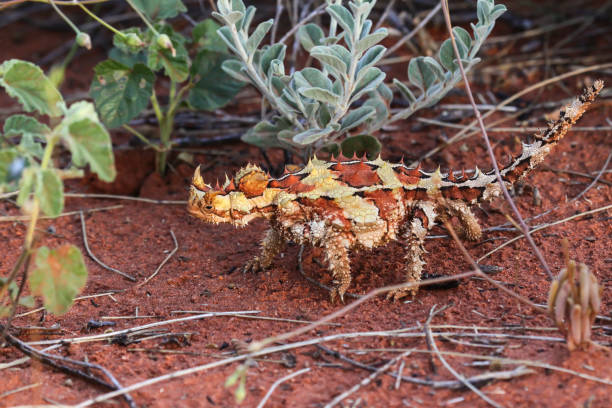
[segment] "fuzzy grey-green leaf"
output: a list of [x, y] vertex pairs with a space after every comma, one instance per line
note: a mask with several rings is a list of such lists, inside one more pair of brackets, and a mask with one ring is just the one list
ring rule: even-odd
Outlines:
[[369, 67], [365, 72], [361, 77], [361, 78], [356, 84], [353, 92], [350, 98], [352, 102], [360, 98], [364, 94], [373, 90], [385, 79], [385, 73], [376, 67]]
[[367, 106], [363, 106], [350, 111], [349, 111], [342, 121], [340, 130], [343, 131], [349, 130], [353, 128], [358, 126], [366, 121], [376, 113], [375, 109], [371, 107]]
[[325, 36], [323, 31], [320, 27], [313, 23], [309, 23], [299, 28], [297, 35], [301, 45], [308, 52], [310, 52], [312, 48], [316, 46], [323, 45], [323, 41], [322, 41]]
[[248, 83], [250, 81], [247, 75], [242, 69], [244, 65], [241, 61], [235, 60], [226, 60], [222, 63], [221, 67], [225, 73], [229, 75], [233, 78], [240, 81]]
[[261, 71], [266, 75], [268, 75], [271, 62], [275, 60], [283, 61], [285, 57], [286, 48], [285, 44], [277, 43], [265, 49], [260, 59], [260, 63]]
[[418, 57], [410, 59], [408, 70], [408, 75], [410, 82], [414, 85], [418, 87], [422, 90], [427, 90], [436, 80], [436, 75], [435, 73], [424, 60], [424, 57]]
[[354, 19], [349, 10], [340, 4], [332, 4], [325, 9], [337, 22], [344, 30], [352, 34], [354, 32], [354, 28], [355, 24]]
[[315, 68], [307, 67], [302, 70], [295, 73], [293, 79], [297, 88], [308, 87], [317, 87], [325, 89], [331, 92], [332, 88], [332, 83], [330, 79], [319, 70]]
[[40, 122], [33, 117], [21, 114], [16, 114], [6, 118], [3, 129], [5, 136], [30, 134], [43, 140], [50, 131], [48, 126]]
[[40, 204], [40, 208], [47, 216], [56, 217], [61, 214], [64, 205], [63, 184], [56, 171], [52, 169], [38, 169], [35, 175], [34, 186], [34, 193]]
[[303, 87], [298, 89], [299, 93], [304, 96], [310, 98], [314, 99], [321, 102], [328, 103], [334, 105], [339, 102], [339, 96], [328, 90], [323, 88], [315, 87]]
[[55, 86], [38, 66], [29, 62], [15, 59], [4, 62], [0, 67], [0, 85], [2, 85], [10, 96], [17, 98], [27, 112], [37, 111], [41, 113], [54, 117], [60, 116], [62, 112], [60, 104], [63, 104], [63, 98]]
[[270, 19], [259, 24], [253, 33], [249, 37], [247, 41], [247, 51], [249, 55], [253, 54], [273, 24], [273, 19]]
[[384, 56], [386, 49], [383, 45], [377, 45], [365, 51], [367, 52], [362, 56], [357, 65], [356, 71], [357, 75], [357, 80], [361, 79], [360, 78], [359, 74], [363, 72], [368, 68], [374, 65]]
[[364, 52], [380, 42], [388, 35], [387, 30], [383, 28], [380, 28], [373, 33], [366, 36], [362, 39], [358, 41], [357, 45], [355, 47], [355, 52], [359, 54]]
[[310, 129], [303, 132], [297, 134], [293, 137], [293, 141], [298, 144], [303, 145], [307, 145], [313, 143], [321, 138], [330, 134], [334, 130], [330, 127], [327, 127], [323, 129]]

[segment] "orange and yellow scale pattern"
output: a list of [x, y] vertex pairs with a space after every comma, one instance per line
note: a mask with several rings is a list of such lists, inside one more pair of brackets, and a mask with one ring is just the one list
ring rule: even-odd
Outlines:
[[[314, 157], [302, 168], [296, 171], [287, 171], [279, 179], [271, 177], [255, 165], [248, 165], [221, 186], [212, 187], [204, 182], [198, 167], [194, 173], [188, 203], [188, 210], [191, 215], [210, 223], [226, 222], [238, 226], [244, 226], [257, 217], [268, 218], [271, 226], [263, 240], [261, 254], [246, 264], [245, 269], [256, 271], [270, 266], [274, 258], [288, 241], [322, 247], [336, 286], [331, 294], [332, 300], [343, 297], [351, 281], [349, 251], [354, 248], [370, 249], [398, 239], [405, 248], [405, 270], [407, 282], [419, 282], [425, 264], [423, 243], [427, 233], [433, 226], [453, 217], [458, 219], [463, 236], [471, 240], [478, 240], [481, 235], [480, 225], [469, 207], [499, 195], [501, 191], [494, 172], [482, 172], [477, 168], [471, 177], [461, 174], [423, 171], [420, 167], [410, 169], [402, 163], [389, 163], [380, 158], [373, 160], [341, 157], [323, 162]], [[597, 81], [578, 98], [561, 111], [559, 119], [549, 125], [546, 131], [534, 136], [535, 140], [532, 144], [523, 144], [522, 153], [513, 159], [501, 171], [502, 178], [508, 186], [523, 177], [542, 160], [580, 117], [603, 87], [603, 82]], [[416, 293], [416, 288], [397, 290], [389, 295], [394, 299]]]

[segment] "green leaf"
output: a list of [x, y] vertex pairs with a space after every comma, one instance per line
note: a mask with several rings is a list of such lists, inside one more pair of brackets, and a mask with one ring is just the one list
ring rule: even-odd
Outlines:
[[302, 70], [295, 73], [293, 77], [295, 84], [296, 88], [309, 87], [315, 87], [322, 88], [331, 92], [332, 88], [332, 83], [330, 79], [319, 70], [315, 68], [307, 67]]
[[163, 67], [166, 75], [176, 82], [183, 82], [188, 78], [190, 65], [190, 60], [187, 50], [184, 45], [185, 39], [182, 35], [176, 32], [170, 26], [164, 26], [159, 29], [160, 33], [168, 35], [175, 51], [174, 56], [172, 50], [164, 48], [156, 41], [152, 42], [148, 49], [147, 62], [148, 67], [153, 71], [157, 71]]
[[410, 104], [412, 104], [416, 102], [416, 98], [410, 89], [402, 82], [394, 78], [392, 82], [396, 85], [403, 97], [407, 99]]
[[329, 48], [333, 54], [342, 60], [347, 67], [351, 66], [352, 56], [351, 54], [344, 46], [336, 44], [334, 44], [329, 46]]
[[66, 313], [72, 304], [76, 295], [84, 288], [87, 278], [87, 270], [80, 250], [72, 245], [65, 245], [52, 250], [45, 246], [39, 248], [35, 254], [34, 268], [30, 274], [29, 283], [33, 294], [42, 296], [45, 308], [52, 313], [59, 315]]
[[[11, 166], [14, 160], [19, 156], [18, 151], [14, 148], [9, 148], [7, 149], [0, 149], [0, 186], [1, 186], [9, 182], [9, 176], [12, 172], [11, 171]], [[3, 189], [0, 187], [0, 192]]]
[[235, 24], [244, 17], [244, 12], [238, 11], [233, 11], [226, 14], [222, 15], [222, 18], [228, 26], [234, 25]]
[[227, 53], [227, 46], [217, 32], [220, 27], [214, 20], [208, 18], [197, 24], [192, 31], [192, 40], [200, 49], [204, 49], [210, 51], [215, 51], [221, 53]]
[[42, 145], [40, 143], [36, 142], [34, 136], [31, 134], [27, 133], [22, 136], [20, 143], [17, 148], [21, 153], [30, 159], [35, 158], [42, 159], [44, 153]]
[[427, 90], [436, 80], [437, 76], [430, 66], [424, 60], [425, 57], [417, 57], [411, 59], [409, 63], [408, 72], [408, 76], [411, 83], [423, 90]]
[[229, 59], [231, 60], [226, 60], [222, 63], [221, 67], [224, 72], [236, 80], [248, 83], [250, 82], [250, 80], [246, 73], [242, 70], [243, 66], [244, 66], [242, 62], [237, 60], [233, 60]]
[[[456, 71], [458, 67], [451, 39], [445, 40], [441, 46], [439, 52], [439, 58], [441, 63], [448, 71], [452, 72]], [[456, 41], [457, 47], [460, 55], [462, 59], [466, 58], [468, 54], [468, 49], [466, 49], [464, 44], [460, 41]]]
[[323, 88], [315, 87], [303, 87], [298, 89], [299, 93], [306, 97], [311, 98], [318, 101], [335, 105], [339, 103], [339, 96], [328, 90]]
[[248, 33], [251, 24], [255, 14], [256, 8], [253, 6], [248, 6], [244, 12], [244, 16], [243, 16], [239, 26], [238, 29], [246, 33]]
[[114, 60], [122, 64], [131, 68], [135, 65], [139, 63], [145, 65], [147, 64], [147, 57], [146, 52], [142, 51], [136, 54], [132, 54], [128, 52], [123, 51], [116, 47], [113, 47], [108, 54], [108, 59]]
[[343, 6], [339, 4], [332, 4], [325, 9], [337, 22], [344, 30], [352, 34], [354, 33], [354, 28], [355, 22], [353, 17], [348, 9]]
[[430, 57], [423, 57], [423, 61], [430, 69], [435, 75], [438, 80], [440, 81], [444, 81], [445, 77], [444, 71], [440, 65], [434, 58]]
[[310, 129], [306, 131], [299, 133], [294, 136], [292, 140], [296, 143], [302, 145], [307, 145], [312, 143], [328, 135], [333, 132], [333, 128], [327, 127], [323, 129]]
[[355, 52], [359, 54], [364, 52], [372, 47], [377, 44], [389, 34], [385, 28], [380, 28], [373, 33], [366, 36], [362, 39], [358, 41], [357, 45], [355, 47]]
[[132, 0], [133, 5], [145, 14], [150, 20], [161, 20], [176, 17], [179, 13], [183, 13], [187, 11], [187, 9], [181, 0]]
[[34, 183], [38, 172], [38, 168], [28, 167], [23, 171], [22, 176], [20, 180], [19, 187], [19, 193], [16, 201], [19, 207], [22, 207], [32, 192], [34, 188]]
[[240, 90], [244, 84], [235, 80], [228, 78], [226, 72], [222, 69], [222, 65], [226, 57], [219, 53], [203, 50], [198, 53], [194, 62], [196, 82], [195, 86], [190, 90], [188, 98], [189, 103], [195, 108], [205, 110], [213, 110], [224, 106], [231, 101]]
[[299, 27], [297, 35], [301, 45], [308, 52], [310, 52], [312, 48], [316, 46], [323, 45], [323, 39], [325, 36], [323, 31], [318, 25], [311, 23]]
[[136, 64], [131, 68], [113, 60], [107, 60], [94, 67], [95, 76], [90, 89], [90, 94], [103, 122], [110, 128], [115, 128], [127, 123], [141, 113], [149, 104], [155, 80], [155, 75], [146, 65]]
[[501, 4], [498, 4], [494, 6], [492, 11], [491, 12], [489, 17], [491, 20], [493, 22], [504, 13], [505, 13], [507, 9], [505, 5]]
[[63, 141], [66, 143], [72, 155], [72, 159], [75, 165], [81, 167], [86, 164], [90, 165], [92, 171], [96, 173], [101, 180], [109, 182], [115, 179], [116, 172], [110, 137], [106, 130], [99, 121], [92, 104], [88, 102], [82, 101], [73, 104], [69, 109], [64, 119], [60, 124], [58, 128]]
[[361, 78], [356, 84], [353, 92], [350, 99], [352, 102], [360, 98], [364, 94], [373, 90], [377, 88], [380, 83], [385, 79], [385, 73], [376, 67], [369, 67], [365, 72], [361, 77]]
[[54, 117], [60, 116], [62, 113], [61, 107], [57, 104], [63, 103], [63, 98], [57, 89], [40, 68], [30, 62], [13, 59], [4, 62], [0, 67], [0, 83], [11, 97], [17, 98], [27, 112], [31, 112], [35, 110], [41, 113]]
[[362, 57], [358, 62], [356, 70], [357, 75], [356, 77], [358, 81], [360, 78], [360, 73], [370, 67], [375, 65], [384, 55], [386, 51], [385, 47], [380, 45], [376, 45], [368, 50]]
[[282, 131], [286, 131], [292, 127], [291, 123], [285, 118], [275, 117], [273, 122], [265, 121], [261, 121], [242, 136], [241, 140], [245, 142], [259, 147], [264, 149], [276, 147], [281, 147], [285, 146], [279, 141], [278, 137]]
[[453, 30], [453, 34], [455, 38], [455, 39], [458, 43], [461, 42], [461, 43], [466, 50], [470, 49], [472, 44], [472, 40], [470, 35], [469, 32], [461, 27], [454, 27]]
[[346, 76], [347, 71], [348, 67], [343, 60], [333, 53], [329, 46], [314, 46], [310, 52], [311, 56], [317, 59], [322, 63], [327, 65], [335, 70], [339, 75]]
[[246, 49], [248, 54], [251, 55], [256, 51], [260, 44], [263, 39], [272, 26], [273, 24], [273, 19], [270, 19], [259, 24], [253, 33], [249, 37], [247, 41]]
[[278, 43], [268, 47], [264, 50], [259, 62], [261, 70], [265, 75], [270, 75], [269, 71], [272, 61], [277, 60], [281, 62], [285, 59], [286, 46], [284, 44]]
[[368, 99], [363, 105], [363, 107], [369, 107], [375, 110], [375, 114], [368, 119], [368, 129], [377, 129], [383, 125], [390, 115], [389, 104], [385, 102], [381, 96]]
[[374, 108], [366, 106], [362, 106], [349, 112], [343, 119], [341, 123], [340, 131], [345, 131], [353, 128], [358, 126], [367, 120], [377, 112]]
[[33, 157], [41, 159], [43, 154], [43, 149], [40, 143], [36, 141], [37, 139], [42, 141], [46, 140], [46, 136], [51, 130], [45, 125], [41, 123], [34, 118], [26, 115], [16, 114], [6, 119], [4, 126], [4, 132], [6, 137], [21, 135], [21, 139], [17, 148], [20, 153], [31, 159]]
[[222, 41], [226, 44], [233, 53], [237, 55], [239, 54], [237, 49], [234, 43], [230, 28], [226, 26], [223, 26], [217, 30], [217, 32]]
[[63, 209], [64, 203], [63, 184], [61, 179], [55, 170], [51, 169], [38, 169], [35, 176], [34, 183], [34, 194], [39, 200], [41, 210], [47, 215], [51, 217], [56, 217], [60, 215]]
[[364, 134], [346, 138], [340, 145], [342, 153], [345, 157], [352, 157], [356, 155], [361, 158], [365, 153], [370, 160], [377, 158], [381, 150], [381, 143], [374, 137], [370, 135]]
[[6, 118], [3, 129], [5, 136], [23, 135], [28, 134], [41, 139], [44, 140], [50, 131], [49, 127], [46, 125], [41, 123], [33, 117], [21, 114], [16, 114]]

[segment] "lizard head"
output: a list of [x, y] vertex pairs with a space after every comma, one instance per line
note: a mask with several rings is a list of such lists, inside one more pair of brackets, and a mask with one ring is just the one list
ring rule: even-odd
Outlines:
[[209, 223], [230, 223], [236, 226], [244, 226], [253, 219], [267, 214], [261, 209], [267, 205], [264, 195], [270, 177], [255, 165], [249, 165], [238, 171], [233, 179], [227, 178], [223, 186], [217, 184], [214, 188], [205, 183], [200, 173], [200, 166], [196, 168], [192, 179], [187, 209], [191, 215]]

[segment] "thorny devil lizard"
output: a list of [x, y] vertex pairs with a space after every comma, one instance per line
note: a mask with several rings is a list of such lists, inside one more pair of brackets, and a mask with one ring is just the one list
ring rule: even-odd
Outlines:
[[[453, 217], [457, 218], [463, 236], [470, 240], [478, 240], [481, 236], [481, 227], [469, 207], [500, 195], [501, 189], [494, 172], [482, 173], [477, 167], [472, 177], [453, 173], [427, 172], [419, 168], [409, 168], [402, 163], [389, 163], [379, 158], [375, 160], [338, 158], [327, 162], [314, 157], [299, 171], [287, 171], [280, 178], [273, 178], [253, 164], [240, 169], [232, 180], [227, 179], [223, 186], [214, 188], [204, 182], [198, 166], [193, 176], [187, 208], [191, 215], [210, 223], [230, 223], [236, 226], [244, 226], [257, 217], [267, 218], [271, 225], [263, 240], [261, 254], [246, 264], [245, 270], [258, 271], [268, 267], [287, 241], [322, 247], [336, 286], [331, 294], [332, 301], [339, 297], [341, 301], [351, 281], [349, 251], [353, 248], [373, 248], [384, 244], [391, 240], [400, 240], [405, 250], [405, 270], [407, 282], [419, 282], [425, 262], [422, 258], [426, 234], [433, 226]], [[540, 163], [585, 111], [603, 87], [603, 81], [597, 81], [560, 113], [559, 119], [549, 124], [547, 130], [534, 135], [535, 141], [531, 144], [523, 143], [522, 152], [500, 171], [503, 181], [509, 186], [526, 175], [533, 168]], [[398, 299], [410, 293], [416, 294], [417, 286], [392, 292], [389, 297]]]

